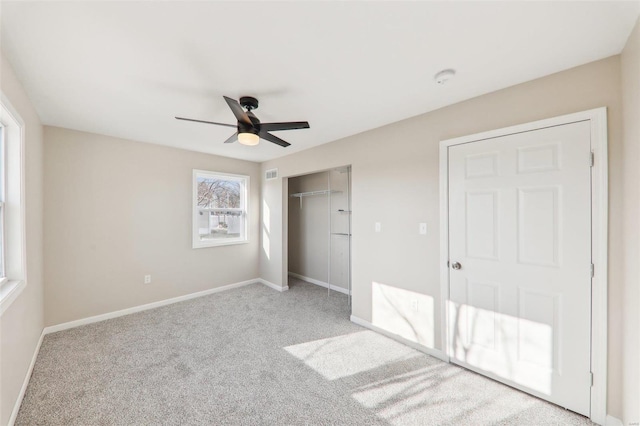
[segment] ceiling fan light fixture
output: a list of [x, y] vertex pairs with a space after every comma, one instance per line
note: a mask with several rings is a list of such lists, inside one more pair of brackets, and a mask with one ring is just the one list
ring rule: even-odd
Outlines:
[[245, 132], [247, 133], [239, 133], [238, 136], [238, 142], [241, 144], [249, 146], [254, 146], [259, 144], [260, 139], [258, 135], [253, 133]]

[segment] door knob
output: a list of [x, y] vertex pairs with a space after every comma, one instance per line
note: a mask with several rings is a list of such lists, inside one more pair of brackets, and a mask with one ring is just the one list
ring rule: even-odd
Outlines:
[[460, 270], [461, 268], [461, 264], [458, 262], [453, 262], [455, 263], [451, 263], [453, 264], [451, 265], [454, 270]]

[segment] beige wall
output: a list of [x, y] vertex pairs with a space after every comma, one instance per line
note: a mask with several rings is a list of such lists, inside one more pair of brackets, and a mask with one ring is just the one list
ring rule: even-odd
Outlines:
[[25, 185], [24, 189], [26, 216], [25, 230], [26, 234], [26, 267], [27, 285], [25, 289], [3, 314], [0, 320], [0, 425], [7, 424], [23, 383], [43, 328], [43, 167], [43, 145], [42, 126], [36, 113], [11, 67], [4, 56], [0, 54], [0, 89], [23, 120], [25, 127], [24, 155], [25, 161]]
[[[258, 234], [260, 179], [259, 164], [255, 163], [53, 127], [45, 127], [45, 262], [46, 284], [45, 324], [53, 325], [256, 278], [258, 274]], [[192, 204], [192, 168], [250, 175], [250, 220], [248, 244], [192, 249], [191, 230]], [[152, 284], [143, 284], [143, 278], [147, 274], [152, 275]]]
[[[347, 164], [352, 164], [353, 240], [353, 315], [368, 321], [372, 321], [372, 288], [376, 282], [403, 292], [426, 295], [426, 301], [435, 300], [435, 309], [422, 312], [424, 324], [433, 324], [426, 334], [433, 335], [435, 349], [441, 349], [439, 258], [439, 175], [438, 163], [439, 141], [451, 138], [604, 106], [608, 108], [610, 174], [609, 311], [609, 413], [620, 418], [622, 414], [622, 365], [621, 306], [623, 301], [622, 274], [622, 161], [620, 56], [615, 56], [456, 104], [448, 107], [285, 157], [263, 163], [263, 171], [277, 166], [281, 177], [297, 175]], [[266, 250], [261, 251], [260, 273], [263, 278], [278, 284], [287, 284], [282, 265], [286, 260], [286, 240], [276, 238], [282, 231], [283, 204], [288, 201], [281, 181], [263, 181], [263, 202], [269, 209], [271, 237], [267, 244], [270, 257], [265, 256]], [[427, 236], [418, 235], [418, 222], [427, 222]], [[374, 222], [382, 222], [382, 233], [374, 233]], [[462, 79], [452, 84], [464, 84]]]
[[640, 255], [640, 89], [640, 19], [639, 19], [627, 42], [621, 57], [623, 123], [623, 171], [624, 211], [623, 224], [625, 230], [623, 243], [624, 251], [624, 312], [623, 321], [624, 333], [623, 362], [624, 370], [623, 401], [624, 407], [622, 419], [625, 425], [640, 422]]

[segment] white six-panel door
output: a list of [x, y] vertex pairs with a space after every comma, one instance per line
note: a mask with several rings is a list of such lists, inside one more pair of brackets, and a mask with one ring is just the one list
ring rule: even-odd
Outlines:
[[463, 144], [449, 147], [449, 257], [451, 264], [449, 287], [449, 354], [454, 362], [497, 379], [584, 415], [590, 415], [591, 235], [591, 210], [590, 123], [585, 121]]

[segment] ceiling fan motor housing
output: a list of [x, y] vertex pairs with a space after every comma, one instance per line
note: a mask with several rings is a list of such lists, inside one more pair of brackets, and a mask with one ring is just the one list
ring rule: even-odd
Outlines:
[[252, 126], [250, 126], [246, 124], [239, 121], [238, 120], [237, 127], [238, 133], [249, 133], [258, 134], [260, 129], [260, 123], [258, 119], [250, 116], [251, 121], [254, 123]]
[[247, 115], [252, 123], [252, 127], [239, 121], [238, 122], [238, 133], [249, 133], [258, 134], [260, 130], [260, 121], [251, 111], [258, 108], [258, 101], [256, 98], [248, 96], [240, 97], [239, 104], [247, 110]]

